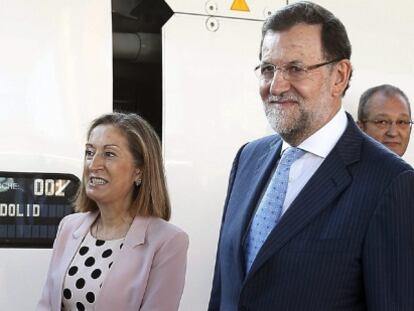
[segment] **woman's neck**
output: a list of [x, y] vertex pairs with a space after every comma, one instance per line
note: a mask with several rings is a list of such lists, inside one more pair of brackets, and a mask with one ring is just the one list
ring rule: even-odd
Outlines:
[[128, 231], [132, 223], [134, 217], [129, 209], [125, 209], [107, 208], [99, 206], [100, 213], [91, 228], [91, 232], [94, 237], [98, 239], [105, 240], [109, 240], [118, 239], [124, 237]]

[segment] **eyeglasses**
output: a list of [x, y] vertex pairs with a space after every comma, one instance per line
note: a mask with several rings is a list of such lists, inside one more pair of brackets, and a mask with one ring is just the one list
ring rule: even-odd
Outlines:
[[299, 64], [290, 64], [282, 66], [277, 66], [273, 64], [267, 63], [257, 65], [254, 70], [258, 78], [266, 82], [273, 80], [276, 72], [279, 71], [281, 72], [283, 78], [288, 81], [295, 82], [303, 80], [308, 76], [309, 71], [316, 69], [320, 67], [340, 61], [342, 59], [335, 59], [330, 61], [308, 66], [303, 65]]
[[366, 123], [371, 123], [375, 125], [378, 129], [387, 129], [391, 127], [393, 123], [395, 124], [398, 129], [406, 130], [412, 126], [413, 122], [412, 120], [397, 120], [395, 121], [383, 119], [376, 119], [370, 120], [368, 119], [361, 122]]

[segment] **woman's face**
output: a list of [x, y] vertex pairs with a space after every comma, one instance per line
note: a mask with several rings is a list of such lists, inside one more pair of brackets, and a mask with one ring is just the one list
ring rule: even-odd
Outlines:
[[89, 138], [86, 144], [85, 155], [84, 170], [85, 190], [88, 197], [93, 200], [99, 205], [123, 205], [128, 209], [131, 202], [135, 179], [141, 176], [140, 170], [136, 167], [125, 136], [121, 130], [111, 125], [99, 125], [92, 130]]

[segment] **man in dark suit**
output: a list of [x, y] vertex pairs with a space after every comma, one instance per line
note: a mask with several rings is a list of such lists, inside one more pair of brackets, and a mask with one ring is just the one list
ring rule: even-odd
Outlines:
[[257, 70], [260, 83], [260, 92], [268, 120], [277, 134], [248, 143], [239, 150], [232, 168], [222, 222], [209, 310], [233, 311], [237, 310], [284, 311], [391, 311], [414, 311], [414, 171], [408, 164], [362, 132], [341, 107], [341, 99], [347, 89], [352, 70], [350, 61], [351, 47], [344, 26], [332, 13], [314, 3], [298, 2], [281, 9], [268, 18], [263, 27], [260, 60]]
[[398, 155], [402, 157], [407, 148], [409, 143], [412, 124], [410, 103], [408, 98], [402, 90], [392, 85], [386, 84], [372, 87], [367, 90], [361, 95], [358, 108], [358, 119], [357, 123], [361, 130], [373, 138], [387, 147]]

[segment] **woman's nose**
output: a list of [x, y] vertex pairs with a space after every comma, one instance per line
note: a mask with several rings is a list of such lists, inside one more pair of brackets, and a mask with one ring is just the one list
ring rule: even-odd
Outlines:
[[89, 169], [94, 170], [98, 170], [103, 168], [103, 162], [104, 164], [103, 157], [99, 154], [101, 153], [95, 153], [95, 155], [90, 159], [88, 164], [89, 168]]

